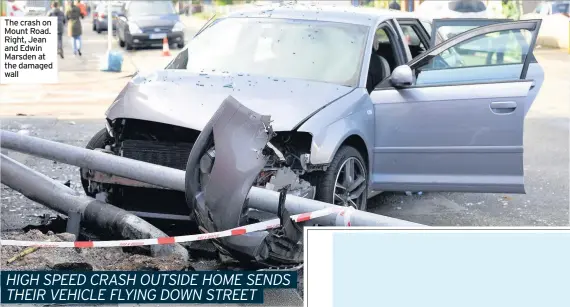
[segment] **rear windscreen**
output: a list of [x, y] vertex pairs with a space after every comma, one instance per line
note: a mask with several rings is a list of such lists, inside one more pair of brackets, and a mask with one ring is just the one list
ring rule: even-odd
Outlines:
[[458, 1], [453, 1], [449, 2], [448, 6], [450, 10], [461, 13], [473, 13], [482, 12], [486, 10], [486, 6], [485, 5], [482, 1], [478, 0], [456, 0]]

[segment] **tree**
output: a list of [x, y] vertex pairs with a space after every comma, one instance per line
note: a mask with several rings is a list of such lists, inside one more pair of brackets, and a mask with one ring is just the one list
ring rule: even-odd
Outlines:
[[519, 5], [516, 4], [514, 0], [502, 0], [503, 16], [504, 14], [505, 18], [518, 20], [520, 16], [520, 12]]

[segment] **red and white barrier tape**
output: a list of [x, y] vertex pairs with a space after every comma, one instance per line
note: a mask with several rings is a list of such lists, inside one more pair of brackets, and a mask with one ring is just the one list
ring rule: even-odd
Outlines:
[[[217, 238], [242, 235], [248, 233], [276, 228], [281, 226], [279, 218], [267, 221], [248, 225], [228, 230], [217, 232], [192, 235], [133, 240], [90, 241], [61, 242], [39, 241], [0, 240], [0, 245], [5, 246], [22, 246], [45, 247], [68, 247], [81, 248], [104, 247], [113, 247], [136, 246], [170, 244], [205, 240]], [[317, 211], [290, 216], [292, 220], [299, 223], [336, 213], [343, 213], [345, 208], [337, 208], [334, 207], [322, 209]]]
[[350, 227], [351, 225], [351, 216], [353, 212], [355, 209], [351, 207], [347, 207], [347, 208], [341, 210], [339, 214], [343, 219], [343, 222], [345, 226]]

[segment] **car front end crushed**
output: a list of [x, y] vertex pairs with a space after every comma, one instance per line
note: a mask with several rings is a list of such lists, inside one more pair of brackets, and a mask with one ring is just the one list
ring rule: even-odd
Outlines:
[[[268, 159], [252, 185], [277, 191], [286, 188], [289, 194], [352, 206], [359, 209], [365, 209], [371, 153], [367, 144], [372, 138], [373, 123], [366, 92], [359, 87], [364, 51], [368, 43], [369, 27], [359, 24], [302, 20], [291, 21], [271, 18], [228, 18], [216, 22], [198, 35], [162, 70], [136, 75], [121, 92], [107, 111], [107, 127], [90, 146], [108, 153], [179, 169], [185, 169], [189, 154], [197, 137], [224, 100], [231, 95], [249, 109], [257, 113], [271, 116], [273, 132], [266, 154]], [[131, 195], [148, 200], [147, 190], [159, 194], [168, 192], [149, 185], [82, 169], [83, 186], [88, 194], [105, 196], [114, 204], [122, 207], [138, 203]], [[257, 46], [267, 39], [274, 40], [267, 50]], [[230, 48], [213, 48], [232, 40], [237, 43]], [[205, 160], [215, 158], [215, 147], [205, 153]], [[357, 173], [349, 174], [343, 167], [350, 169], [353, 164], [359, 166]], [[167, 213], [185, 215], [184, 210], [178, 208]], [[348, 47], [342, 50], [333, 49], [340, 41]], [[301, 45], [301, 40], [307, 38], [315, 43]], [[334, 59], [343, 69], [329, 65]], [[145, 210], [163, 211], [161, 206]], [[358, 195], [349, 193], [348, 187], [352, 187]], [[242, 35], [244, 39], [234, 38], [237, 34]], [[337, 185], [344, 189], [338, 194]], [[320, 30], [314, 31], [317, 23]]]

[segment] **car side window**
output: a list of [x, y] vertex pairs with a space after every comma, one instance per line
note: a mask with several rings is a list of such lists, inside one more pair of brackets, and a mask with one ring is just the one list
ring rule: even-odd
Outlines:
[[381, 25], [376, 31], [373, 43], [373, 48], [368, 71], [366, 88], [370, 94], [382, 81], [389, 77], [393, 69], [399, 65], [398, 60], [394, 44], [396, 36], [389, 26], [385, 25]]
[[435, 56], [429, 57], [418, 63], [415, 69], [417, 77], [416, 84], [421, 85], [451, 84], [464, 83], [476, 83], [484, 81], [496, 81], [517, 79], [521, 75], [524, 63], [529, 52], [530, 34], [527, 30], [509, 30], [489, 33], [481, 35], [455, 45]]
[[430, 22], [425, 21], [421, 21], [421, 23], [424, 28], [428, 34], [428, 36], [431, 36], [432, 30], [432, 26]]
[[420, 30], [416, 27], [412, 25], [404, 24], [406, 25], [400, 25], [402, 31], [404, 35], [405, 42], [406, 42], [411, 54], [412, 58], [416, 57], [427, 50], [428, 48], [425, 46], [420, 37]]
[[398, 57], [395, 49], [396, 35], [390, 27], [385, 26], [381, 26], [376, 30], [374, 46], [374, 50], [377, 55], [386, 59], [390, 67], [390, 72], [396, 67], [398, 66]]
[[[430, 40], [431, 40], [432, 30], [433, 32], [432, 24], [429, 22], [425, 21], [421, 21], [422, 26], [423, 26], [427, 33]], [[437, 33], [436, 32], [436, 37], [434, 45], [436, 45], [444, 41], [445, 40], [439, 31], [439, 29]]]

